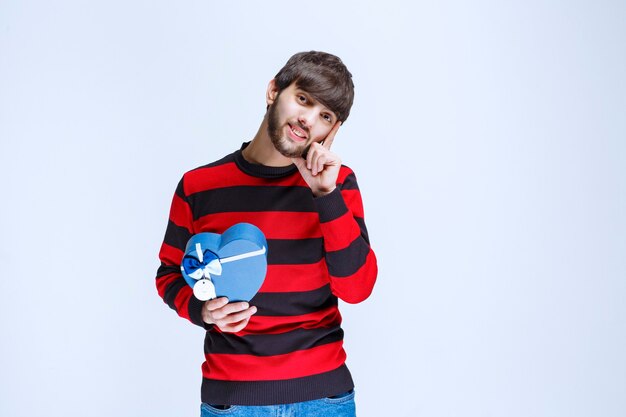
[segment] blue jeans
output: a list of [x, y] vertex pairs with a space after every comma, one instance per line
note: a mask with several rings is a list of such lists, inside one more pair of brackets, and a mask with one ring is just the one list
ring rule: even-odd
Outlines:
[[265, 406], [247, 406], [233, 405], [226, 409], [219, 409], [205, 403], [201, 404], [201, 417], [223, 416], [240, 417], [355, 417], [355, 393], [352, 391], [341, 396], [297, 403]]

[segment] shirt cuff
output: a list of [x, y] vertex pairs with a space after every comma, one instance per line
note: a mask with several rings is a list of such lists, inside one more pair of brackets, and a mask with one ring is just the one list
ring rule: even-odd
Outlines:
[[213, 325], [205, 323], [202, 318], [202, 309], [205, 302], [198, 300], [193, 294], [189, 300], [188, 308], [190, 321], [195, 324], [207, 330], [211, 329]]
[[345, 214], [348, 210], [340, 190], [338, 186], [331, 192], [323, 196], [314, 198], [315, 205], [320, 217], [320, 222], [323, 223], [331, 221], [340, 217]]

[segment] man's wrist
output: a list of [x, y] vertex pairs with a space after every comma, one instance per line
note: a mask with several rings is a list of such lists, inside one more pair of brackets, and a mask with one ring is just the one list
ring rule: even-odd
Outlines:
[[322, 197], [327, 195], [331, 193], [336, 189], [336, 185], [333, 186], [333, 187], [329, 189], [325, 189], [321, 190], [313, 191], [313, 195], [316, 197]]

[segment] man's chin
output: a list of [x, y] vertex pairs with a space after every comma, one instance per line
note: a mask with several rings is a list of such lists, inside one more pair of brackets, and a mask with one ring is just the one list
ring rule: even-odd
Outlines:
[[277, 143], [273, 142], [275, 149], [285, 157], [292, 158], [301, 157], [304, 151], [305, 147], [304, 145], [300, 146], [293, 144], [289, 143], [288, 140], [283, 139]]
[[283, 151], [279, 150], [280, 153], [284, 156], [290, 158], [294, 158], [301, 157], [303, 151], [300, 150], [296, 151]]

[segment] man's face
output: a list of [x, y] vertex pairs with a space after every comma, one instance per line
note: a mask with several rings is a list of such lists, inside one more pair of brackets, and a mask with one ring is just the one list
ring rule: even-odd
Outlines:
[[335, 114], [305, 91], [296, 87], [294, 83], [279, 93], [271, 104], [268, 113], [268, 133], [275, 148], [283, 155], [287, 157], [300, 157], [307, 146], [314, 142], [319, 142], [324, 140], [338, 119]]

